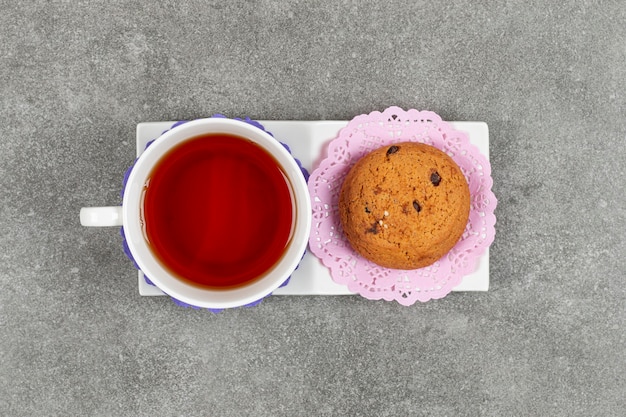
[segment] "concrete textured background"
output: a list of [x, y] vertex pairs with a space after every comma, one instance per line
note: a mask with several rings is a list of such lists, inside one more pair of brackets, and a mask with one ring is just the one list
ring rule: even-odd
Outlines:
[[[484, 1], [324, 1], [314, 2], [250, 1], [1, 1], [0, 6], [0, 395], [0, 416], [110, 415], [319, 416], [623, 416], [626, 412], [626, 259], [626, 105], [626, 4], [622, 1], [516, 1], [498, 5]], [[164, 297], [145, 298], [138, 296], [135, 272], [121, 250], [118, 229], [82, 229], [77, 218], [81, 206], [118, 204], [122, 175], [134, 158], [134, 130], [137, 122], [202, 117], [216, 112], [259, 119], [347, 119], [392, 105], [437, 111], [446, 120], [484, 120], [490, 127], [494, 191], [499, 199], [497, 236], [491, 250], [491, 291], [484, 293], [455, 293], [444, 299], [408, 307], [356, 297], [272, 297], [256, 308], [232, 310], [219, 314], [180, 308]]]

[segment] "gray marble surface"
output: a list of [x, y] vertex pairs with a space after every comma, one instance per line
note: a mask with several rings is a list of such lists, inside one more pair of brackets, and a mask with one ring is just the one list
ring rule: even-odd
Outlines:
[[[0, 416], [130, 415], [301, 416], [623, 416], [626, 412], [625, 170], [626, 162], [626, 5], [623, 1], [505, 2], [348, 1], [336, 2], [222, 1], [218, 2], [40, 1], [1, 1], [0, 6], [0, 387]], [[77, 217], [81, 206], [118, 204], [123, 172], [133, 162], [135, 126], [138, 122], [195, 118], [218, 112], [261, 119], [341, 120], [392, 105], [437, 111], [445, 120], [482, 120], [490, 126], [494, 191], [499, 198], [497, 236], [491, 250], [491, 291], [484, 293], [455, 293], [443, 299], [409, 307], [352, 296], [273, 297], [254, 309], [237, 309], [218, 314], [180, 308], [167, 299], [139, 297], [134, 269], [121, 251], [119, 230], [81, 228]]]

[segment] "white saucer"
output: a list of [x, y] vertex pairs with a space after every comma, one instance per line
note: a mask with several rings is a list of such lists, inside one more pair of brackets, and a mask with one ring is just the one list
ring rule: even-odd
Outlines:
[[[300, 160], [305, 168], [310, 172], [326, 157], [326, 146], [348, 122], [344, 121], [258, 121], [278, 140], [288, 145], [294, 156]], [[273, 295], [354, 295], [345, 286], [337, 284], [332, 280], [329, 270], [311, 253], [307, 251], [299, 267], [293, 274], [288, 285], [274, 291]], [[489, 287], [489, 248], [477, 262], [477, 267], [474, 272], [464, 277], [462, 282], [452, 291], [487, 291]], [[489, 135], [487, 123], [481, 122], [450, 122], [453, 127], [468, 134], [471, 143], [478, 147], [482, 154], [489, 158]], [[145, 122], [137, 125], [136, 135], [137, 157], [141, 154], [149, 141], [158, 137], [176, 122]], [[147, 284], [144, 279], [143, 273], [139, 270], [138, 275], [139, 294], [143, 296], [152, 296], [165, 295], [157, 287]]]

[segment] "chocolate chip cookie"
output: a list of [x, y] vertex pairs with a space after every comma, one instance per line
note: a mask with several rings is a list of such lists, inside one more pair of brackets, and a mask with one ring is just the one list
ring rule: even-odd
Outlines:
[[348, 240], [356, 252], [375, 263], [384, 267], [396, 269], [417, 269], [433, 264], [453, 248], [462, 235], [468, 222], [470, 207], [470, 196], [468, 184], [461, 170], [451, 157], [435, 147], [422, 143], [402, 142], [374, 150], [359, 160], [351, 169], [345, 179], [340, 192], [339, 207], [341, 225]]

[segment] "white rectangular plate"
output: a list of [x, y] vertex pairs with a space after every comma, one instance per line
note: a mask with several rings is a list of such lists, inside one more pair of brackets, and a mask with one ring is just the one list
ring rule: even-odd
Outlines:
[[[310, 173], [326, 156], [326, 145], [335, 138], [340, 130], [347, 125], [348, 121], [259, 121], [278, 140], [288, 145], [294, 155]], [[345, 286], [335, 283], [332, 279], [329, 270], [308, 250], [299, 267], [293, 274], [288, 285], [274, 291], [273, 295], [353, 295]], [[489, 286], [489, 250], [487, 250], [479, 260], [475, 271], [464, 277], [462, 282], [452, 291], [487, 291]], [[481, 122], [450, 122], [455, 129], [466, 132], [469, 136], [470, 140], [489, 159], [489, 135], [487, 123]], [[155, 139], [176, 122], [145, 122], [137, 125], [136, 137], [137, 157], [141, 154], [149, 141]], [[159, 289], [146, 283], [140, 270], [138, 276], [139, 293], [143, 296], [165, 295]]]

